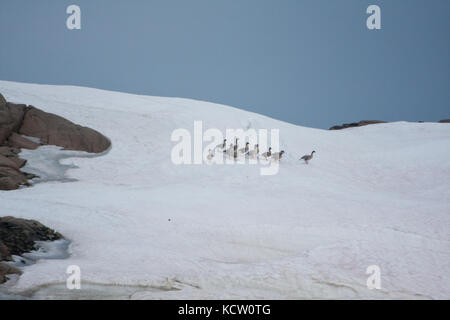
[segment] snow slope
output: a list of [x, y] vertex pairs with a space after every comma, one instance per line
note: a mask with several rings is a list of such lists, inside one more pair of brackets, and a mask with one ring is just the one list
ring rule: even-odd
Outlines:
[[[0, 214], [36, 219], [60, 232], [72, 241], [70, 258], [63, 260], [42, 260], [26, 269], [12, 290], [18, 292], [53, 283], [65, 283], [67, 265], [79, 265], [82, 272], [82, 284], [111, 284], [140, 287], [131, 297], [136, 299], [163, 298], [423, 298], [450, 299], [450, 125], [435, 123], [411, 123], [401, 122], [332, 131], [300, 127], [230, 107], [186, 99], [143, 96], [78, 87], [37, 85], [0, 81], [0, 91], [8, 101], [30, 104], [100, 131], [112, 140], [112, 149], [101, 157], [62, 159], [62, 163], [78, 166], [66, 172], [66, 177], [78, 181], [41, 183], [29, 188], [0, 193]], [[257, 165], [173, 165], [170, 158], [172, 130], [179, 128], [192, 129], [194, 120], [203, 120], [203, 128], [280, 128], [280, 145], [287, 153], [281, 162], [279, 174], [261, 177]], [[381, 290], [369, 290], [366, 285], [366, 267], [377, 264], [381, 270]], [[318, 152], [308, 166], [297, 159], [312, 150]]]

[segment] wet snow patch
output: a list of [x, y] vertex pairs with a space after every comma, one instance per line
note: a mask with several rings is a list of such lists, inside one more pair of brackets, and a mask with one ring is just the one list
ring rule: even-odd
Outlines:
[[[23, 256], [12, 255], [13, 261], [4, 261], [2, 262], [23, 270], [27, 267], [34, 264], [39, 260], [44, 259], [65, 259], [70, 256], [69, 251], [70, 241], [66, 239], [59, 239], [61, 240], [49, 241], [35, 241], [35, 250], [21, 255]], [[27, 295], [15, 294], [8, 291], [19, 280], [20, 276], [14, 274], [12, 275], [8, 275], [9, 280], [0, 286], [0, 300], [26, 299]]]
[[30, 181], [33, 184], [37, 183], [54, 181], [65, 182], [69, 182], [78, 181], [75, 179], [66, 177], [67, 170], [79, 168], [72, 163], [67, 164], [63, 164], [62, 160], [70, 158], [88, 158], [101, 156], [107, 153], [110, 149], [98, 154], [79, 151], [65, 150], [64, 148], [50, 145], [45, 146], [42, 146], [34, 150], [23, 149], [20, 154], [20, 157], [28, 161], [22, 169], [22, 171], [36, 175], [37, 176]]

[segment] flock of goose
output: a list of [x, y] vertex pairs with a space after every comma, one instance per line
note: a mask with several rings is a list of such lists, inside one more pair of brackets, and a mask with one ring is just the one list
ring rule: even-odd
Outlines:
[[[270, 159], [279, 161], [282, 157], [285, 152], [282, 150], [279, 152], [272, 153], [272, 149], [273, 148], [269, 147], [268, 151], [261, 154], [260, 155], [259, 144], [255, 144], [253, 150], [250, 150], [249, 146], [250, 142], [246, 142], [245, 147], [239, 148], [238, 142], [239, 138], [235, 138], [235, 144], [231, 143], [227, 149], [227, 139], [224, 139], [223, 142], [215, 147], [214, 150], [209, 149], [209, 153], [207, 157], [208, 160], [212, 160], [215, 155], [217, 151], [225, 153], [228, 157], [236, 159], [241, 155], [248, 157], [250, 159], [254, 159], [262, 157], [266, 160]], [[308, 155], [305, 155], [298, 160], [304, 160], [307, 165], [312, 158], [315, 152], [316, 151], [312, 151], [312, 153]]]

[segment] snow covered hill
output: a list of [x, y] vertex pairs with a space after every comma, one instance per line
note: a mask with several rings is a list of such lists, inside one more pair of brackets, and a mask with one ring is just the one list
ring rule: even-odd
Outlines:
[[[230, 107], [187, 99], [141, 96], [79, 87], [38, 85], [0, 81], [0, 91], [8, 101], [30, 104], [101, 132], [112, 141], [112, 149], [104, 156], [63, 159], [61, 163], [77, 165], [65, 175], [77, 181], [40, 183], [30, 188], [0, 193], [0, 214], [35, 219], [60, 232], [72, 241], [70, 258], [61, 260], [42, 260], [28, 268], [11, 290], [17, 292], [32, 290], [48, 284], [66, 283], [68, 265], [79, 265], [82, 273], [82, 284], [109, 284], [138, 287], [130, 298], [287, 298], [425, 298], [450, 299], [450, 124], [397, 122], [336, 131], [330, 131], [301, 127]], [[204, 128], [251, 128], [280, 129], [280, 148], [286, 151], [277, 175], [261, 176], [257, 165], [173, 165], [170, 156], [175, 143], [170, 140], [172, 131], [181, 127], [192, 131], [194, 120], [202, 120]], [[381, 290], [368, 290], [366, 268], [376, 264], [381, 270]], [[313, 150], [318, 153], [308, 166], [297, 159]], [[27, 150], [25, 157], [34, 158]]]

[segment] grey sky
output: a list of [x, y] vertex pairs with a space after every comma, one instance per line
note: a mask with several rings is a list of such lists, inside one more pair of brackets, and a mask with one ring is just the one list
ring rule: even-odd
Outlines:
[[[142, 94], [192, 98], [231, 105], [297, 124], [323, 128], [336, 124], [364, 119], [432, 121], [450, 117], [450, 0], [399, 0], [391, 1], [339, 0], [122, 0], [0, 0], [0, 80], [53, 84], [69, 84]], [[66, 7], [71, 4], [80, 5], [82, 13], [82, 30], [72, 32], [66, 28]], [[366, 8], [371, 4], [380, 5], [382, 12], [382, 30], [370, 31], [366, 28]]]

